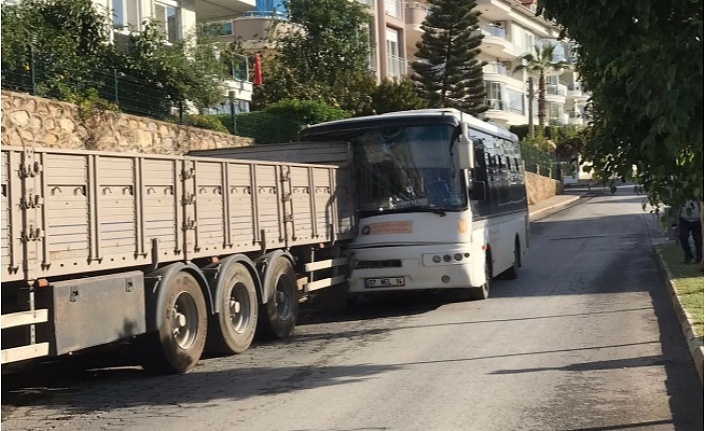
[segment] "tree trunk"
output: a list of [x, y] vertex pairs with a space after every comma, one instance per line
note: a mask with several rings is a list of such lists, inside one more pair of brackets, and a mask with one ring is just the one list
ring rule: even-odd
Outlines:
[[539, 77], [538, 88], [538, 115], [539, 125], [543, 134], [546, 116], [546, 102], [545, 98], [546, 94], [546, 85], [544, 73], [543, 71], [540, 71]]

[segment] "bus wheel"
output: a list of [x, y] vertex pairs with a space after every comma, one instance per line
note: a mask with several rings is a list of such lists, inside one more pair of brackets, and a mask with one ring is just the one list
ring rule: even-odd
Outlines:
[[254, 337], [257, 325], [258, 307], [257, 294], [254, 279], [243, 263], [233, 263], [219, 281], [218, 293], [219, 297], [219, 307], [217, 314], [211, 315], [208, 338], [208, 350], [214, 353], [228, 355], [240, 353], [246, 350], [250, 345]]
[[206, 339], [207, 315], [205, 300], [199, 284], [194, 277], [184, 270], [174, 276], [164, 288], [162, 294], [164, 298], [159, 318], [159, 330], [155, 333], [146, 336], [142, 351], [143, 357], [142, 366], [147, 372], [171, 374], [188, 372], [196, 365], [203, 351]]
[[486, 259], [485, 272], [485, 279], [484, 283], [479, 286], [475, 287], [471, 287], [469, 290], [469, 299], [478, 300], [484, 300], [488, 298], [490, 286], [490, 282], [492, 275], [490, 264], [490, 256]]
[[514, 251], [514, 260], [512, 266], [503, 273], [502, 277], [506, 279], [518, 279], [518, 268], [521, 267], [521, 260], [520, 247], [518, 242], [516, 240]]
[[279, 257], [272, 263], [273, 267], [266, 271], [267, 275], [264, 280], [265, 292], [269, 292], [265, 302], [261, 307], [258, 323], [258, 333], [269, 339], [280, 339], [285, 338], [292, 334], [295, 326], [299, 307], [299, 301], [296, 274], [289, 260], [284, 257]]

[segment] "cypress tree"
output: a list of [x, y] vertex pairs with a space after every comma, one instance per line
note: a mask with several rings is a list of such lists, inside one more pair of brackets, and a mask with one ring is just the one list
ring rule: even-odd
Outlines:
[[485, 111], [485, 90], [482, 67], [486, 64], [477, 60], [483, 35], [479, 32], [478, 17], [481, 13], [473, 10], [476, 5], [475, 0], [429, 0], [430, 11], [421, 26], [424, 32], [421, 41], [416, 44], [418, 60], [412, 63], [413, 74], [412, 78], [417, 84], [421, 97], [427, 101], [431, 108], [452, 107], [474, 115]]

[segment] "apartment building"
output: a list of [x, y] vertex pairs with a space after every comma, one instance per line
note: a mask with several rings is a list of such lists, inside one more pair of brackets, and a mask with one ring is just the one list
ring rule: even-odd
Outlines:
[[[572, 64], [571, 47], [568, 42], [558, 42], [559, 28], [552, 23], [536, 15], [536, 0], [476, 0], [477, 10], [482, 13], [479, 17], [480, 30], [484, 36], [479, 59], [488, 62], [484, 69], [484, 76], [488, 109], [483, 116], [500, 125], [529, 124], [528, 72], [513, 73], [514, 68], [521, 63], [520, 56], [533, 50], [534, 45], [549, 42], [556, 45], [554, 53], [555, 61], [564, 60]], [[578, 74], [571, 69], [560, 72], [548, 72], [546, 79], [547, 124], [564, 125], [572, 124], [579, 125], [588, 123], [585, 111], [588, 95], [582, 91]], [[415, 59], [416, 42], [421, 39], [421, 24], [429, 11], [425, 1], [409, 1], [405, 3], [405, 25], [407, 30], [406, 59], [408, 63]], [[536, 94], [533, 102], [534, 124], [538, 124]]]
[[[114, 29], [111, 35], [111, 42], [118, 44], [126, 43], [131, 32], [141, 31], [147, 19], [153, 19], [162, 29], [167, 37], [167, 43], [173, 43], [186, 37], [196, 29], [197, 19], [211, 21], [239, 15], [251, 10], [256, 7], [256, 0], [93, 0], [100, 10], [109, 11]], [[249, 80], [247, 72], [247, 59], [244, 55], [242, 64], [234, 65], [233, 74], [225, 83], [226, 87], [225, 94], [232, 98], [237, 110], [249, 110], [249, 104], [252, 98], [252, 84]]]
[[[514, 68], [522, 61], [518, 57], [533, 50], [534, 46], [548, 41], [555, 44], [555, 61], [564, 60], [573, 63], [570, 42], [558, 42], [559, 28], [552, 23], [536, 15], [536, 0], [476, 0], [481, 30], [484, 35], [480, 58], [487, 62], [484, 71], [488, 109], [483, 116], [500, 125], [529, 124], [528, 76], [526, 72], [513, 73]], [[412, 73], [410, 63], [415, 60], [416, 44], [424, 34], [420, 26], [429, 12], [427, 0], [355, 0], [368, 8], [373, 18], [370, 28], [371, 51], [370, 70], [379, 83], [384, 78], [398, 78]], [[226, 40], [240, 39], [248, 52], [267, 51], [275, 27], [286, 15], [280, 0], [256, 0], [253, 8], [247, 12], [221, 16], [220, 20], [197, 13], [198, 21], [216, 21], [222, 23]], [[585, 108], [589, 97], [582, 89], [578, 74], [572, 68], [560, 72], [548, 72], [546, 78], [547, 124], [564, 125], [580, 125], [588, 123]], [[534, 123], [538, 125], [536, 93], [533, 102]], [[207, 0], [195, 0], [197, 5]]]

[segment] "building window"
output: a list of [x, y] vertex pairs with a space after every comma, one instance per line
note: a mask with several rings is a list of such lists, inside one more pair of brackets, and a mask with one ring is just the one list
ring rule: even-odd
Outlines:
[[519, 114], [524, 115], [524, 104], [525, 98], [523, 93], [511, 90], [508, 90], [509, 111], [515, 113]]
[[486, 89], [486, 95], [487, 105], [489, 109], [497, 110], [508, 111], [508, 103], [507, 105], [508, 96], [506, 84], [498, 82], [493, 82], [489, 81], [485, 83]]
[[140, 19], [139, 18], [139, 6], [137, 0], [112, 0], [112, 6], [113, 24], [116, 29], [123, 30], [123, 29], [130, 30], [139, 30]]
[[393, 77], [399, 77], [405, 73], [405, 64], [404, 59], [401, 55], [400, 51], [399, 32], [398, 30], [387, 28], [386, 31], [387, 65], [387, 75]]
[[174, 43], [178, 41], [180, 33], [179, 24], [179, 10], [175, 2], [165, 2], [161, 3], [155, 3], [155, 19], [162, 30], [166, 35], [169, 42]]
[[515, 24], [512, 24], [512, 43], [519, 48], [534, 53], [535, 39], [534, 34], [528, 31], [524, 28]]
[[222, 35], [229, 36], [233, 35], [233, 25], [232, 21], [230, 21], [222, 24]]
[[403, 15], [402, 16], [403, 7], [402, 0], [385, 0], [385, 12], [386, 14], [399, 19], [402, 19]]

